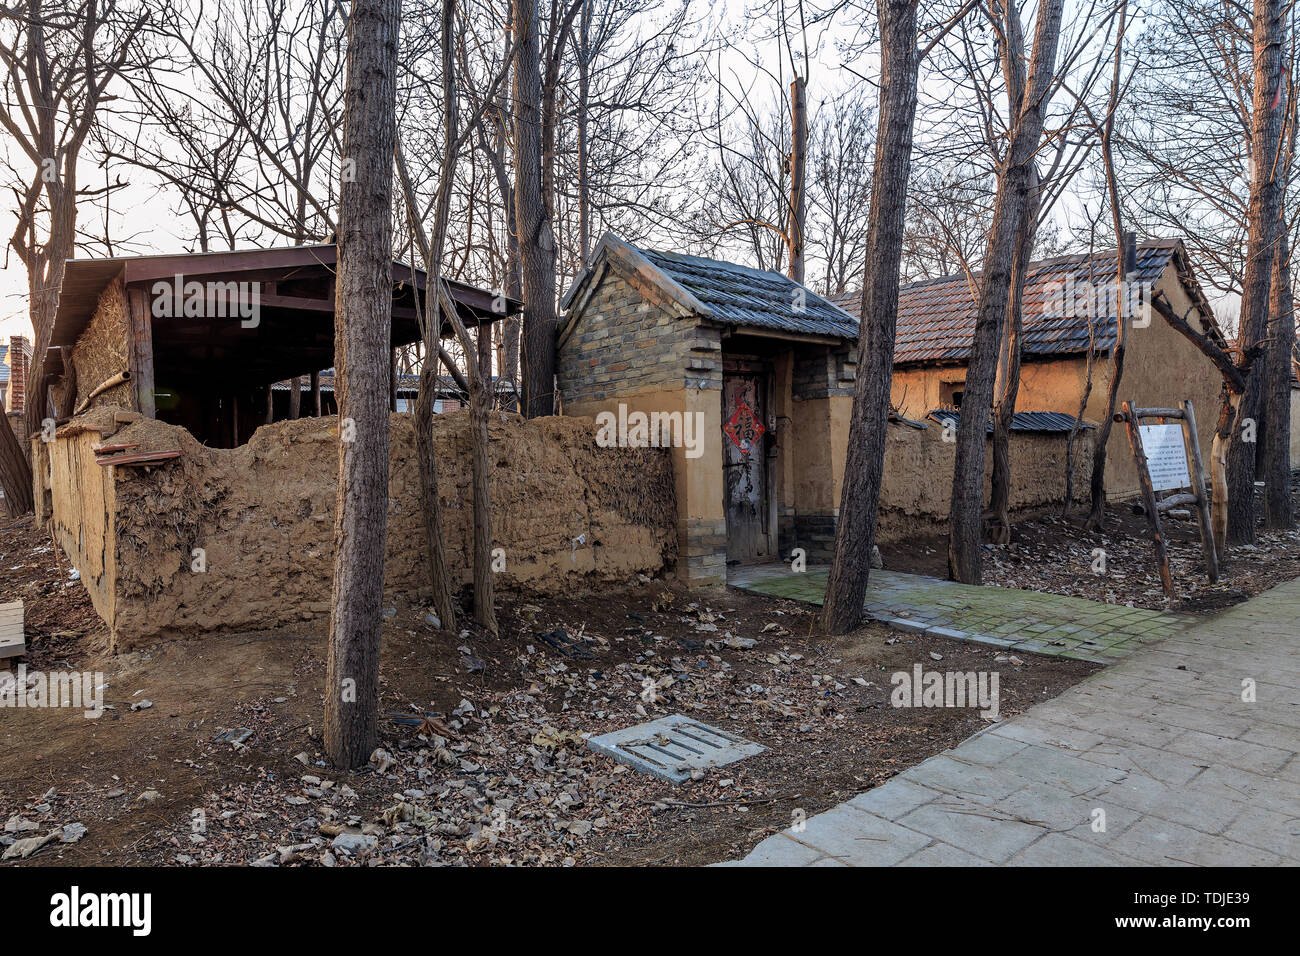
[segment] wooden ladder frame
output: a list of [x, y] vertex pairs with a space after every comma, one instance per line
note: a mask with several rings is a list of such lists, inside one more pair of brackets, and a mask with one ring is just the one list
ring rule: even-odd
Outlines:
[[[1125, 424], [1131, 449], [1136, 463], [1144, 506], [1152, 528], [1153, 542], [1165, 596], [1172, 600], [1177, 597], [1169, 565], [1168, 551], [1160, 523], [1160, 513], [1179, 506], [1195, 504], [1209, 583], [1217, 583], [1219, 576], [1219, 561], [1212, 531], [1209, 502], [1206, 490], [1204, 468], [1200, 450], [1193, 405], [1190, 400], [1184, 400], [1179, 408], [1140, 408], [1127, 401], [1122, 404], [1122, 411], [1115, 414], [1114, 420]], [[1150, 474], [1139, 427], [1145, 417], [1160, 419], [1162, 424], [1174, 419], [1181, 423], [1191, 485], [1191, 492], [1176, 491], [1162, 499], [1157, 499]]]

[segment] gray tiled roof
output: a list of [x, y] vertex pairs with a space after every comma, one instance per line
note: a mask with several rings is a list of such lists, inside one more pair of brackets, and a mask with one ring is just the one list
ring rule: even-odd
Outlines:
[[[1053, 433], [1069, 432], [1073, 428], [1075, 420], [1073, 415], [1060, 412], [1044, 411], [1013, 412], [1011, 430], [1020, 432]], [[935, 409], [928, 416], [942, 425], [957, 424], [960, 418], [959, 411], [951, 409]], [[986, 428], [990, 434], [993, 430], [991, 419]], [[1081, 428], [1090, 429], [1095, 426], [1083, 423]]]
[[[977, 288], [964, 274], [911, 283], [900, 290], [894, 364], [967, 361], [971, 350], [977, 307]], [[1049, 306], [1054, 286], [1064, 282], [1089, 283], [1102, 288], [1116, 278], [1116, 252], [1112, 249], [1091, 254], [1071, 255], [1029, 264], [1023, 300], [1024, 331], [1022, 340], [1024, 356], [1085, 353], [1089, 348], [1089, 323], [1086, 315], [1054, 313]], [[1178, 239], [1163, 239], [1138, 244], [1137, 270], [1126, 278], [1135, 282], [1155, 282], [1172, 260], [1179, 245]], [[1116, 326], [1114, 314], [1094, 319], [1094, 349], [1107, 350], [1114, 346]], [[835, 300], [855, 317], [861, 308], [859, 294], [850, 294]]]
[[[638, 249], [647, 260], [703, 303], [709, 310], [708, 318], [718, 322], [754, 328], [802, 334], [819, 335], [856, 339], [857, 329], [853, 318], [829, 300], [796, 283], [788, 277], [775, 272], [759, 270], [726, 261], [666, 252]], [[802, 309], [797, 309], [795, 304], [798, 292], [802, 292]]]

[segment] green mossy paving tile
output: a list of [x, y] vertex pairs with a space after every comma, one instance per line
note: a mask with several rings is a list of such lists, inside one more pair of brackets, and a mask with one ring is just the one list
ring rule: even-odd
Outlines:
[[[1168, 637], [1191, 620], [1185, 615], [1094, 602], [1080, 598], [1011, 589], [972, 586], [920, 576], [878, 570], [872, 572], [864, 608], [871, 617], [900, 619], [916, 625], [966, 632], [970, 640], [996, 647], [1105, 663], [1118, 659], [1140, 647]], [[821, 605], [828, 576], [826, 568], [799, 573], [764, 567], [733, 572], [733, 585], [762, 594]]]

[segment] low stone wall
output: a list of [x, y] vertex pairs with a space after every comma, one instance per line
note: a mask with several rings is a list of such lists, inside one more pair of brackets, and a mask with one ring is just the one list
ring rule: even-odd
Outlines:
[[[135, 422], [113, 435], [112, 443], [139, 443], [142, 450], [181, 449], [182, 457], [150, 468], [93, 465], [89, 434], [62, 436], [50, 446], [53, 519], [61, 545], [80, 570], [119, 650], [161, 638], [221, 631], [249, 631], [320, 623], [328, 619], [332, 579], [337, 457], [336, 417], [281, 422], [260, 428], [246, 445], [231, 449], [208, 449], [182, 428], [151, 420]], [[671, 465], [666, 450], [597, 448], [591, 420], [564, 418], [533, 419], [498, 413], [491, 422], [494, 545], [503, 549], [504, 568], [495, 577], [501, 589], [548, 594], [574, 592], [660, 570], [676, 561], [675, 501]], [[427, 572], [412, 416], [398, 413], [393, 417], [385, 591], [427, 596]], [[434, 434], [444, 526], [444, 554], [456, 585], [471, 585], [472, 519], [468, 415], [460, 412], [436, 417]], [[102, 497], [78, 498], [78, 490], [106, 475]], [[194, 571], [195, 549], [203, 549], [204, 571]], [[102, 510], [112, 523], [103, 531], [95, 520]], [[101, 570], [93, 557], [98, 550], [106, 556]]]

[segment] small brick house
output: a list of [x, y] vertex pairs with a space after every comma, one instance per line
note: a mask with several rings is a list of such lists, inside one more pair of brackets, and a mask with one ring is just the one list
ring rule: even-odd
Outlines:
[[[836, 305], [782, 275], [717, 260], [641, 249], [607, 233], [561, 302], [564, 312], [558, 339], [557, 381], [564, 414], [617, 416], [619, 436], [635, 438], [637, 414], [649, 417], [649, 444], [672, 444], [678, 507], [678, 574], [693, 586], [725, 582], [727, 565], [772, 560], [802, 546], [811, 560], [828, 559], [832, 548], [856, 369], [856, 321]], [[701, 422], [697, 448], [682, 447], [655, 423], [669, 420]]]

